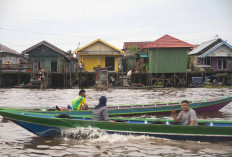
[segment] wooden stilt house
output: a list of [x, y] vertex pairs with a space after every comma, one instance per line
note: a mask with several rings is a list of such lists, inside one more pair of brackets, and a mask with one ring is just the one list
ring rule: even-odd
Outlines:
[[110, 71], [114, 72], [118, 72], [119, 68], [119, 64], [120, 56], [124, 55], [126, 53], [125, 52], [119, 49], [100, 39], [98, 39], [74, 51], [73, 53], [77, 54], [79, 59], [79, 64], [82, 63], [85, 71], [92, 72], [94, 71], [98, 68], [107, 68], [109, 72]]
[[164, 36], [158, 39], [147, 45], [143, 48], [144, 52], [148, 52], [149, 56], [149, 72], [152, 73], [186, 73], [187, 71], [187, 53], [190, 49], [194, 47], [194, 45], [192, 45], [186, 42], [180, 40], [169, 35], [164, 35]]

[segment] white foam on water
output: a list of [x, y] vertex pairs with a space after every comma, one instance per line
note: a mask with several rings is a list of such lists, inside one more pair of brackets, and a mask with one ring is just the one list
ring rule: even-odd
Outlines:
[[136, 135], [128, 135], [112, 134], [106, 134], [99, 137], [100, 138], [93, 139], [90, 141], [94, 143], [99, 142], [117, 143], [123, 143], [135, 141], [146, 141], [151, 139], [158, 140], [166, 140], [164, 139], [156, 138], [143, 135], [138, 136]]
[[81, 127], [70, 129], [66, 129], [62, 130], [61, 135], [62, 136], [67, 138], [82, 139], [92, 139], [97, 138], [107, 133], [104, 132], [104, 131], [97, 128], [95, 128], [88, 126], [90, 127]]
[[168, 139], [158, 138], [142, 135], [129, 135], [113, 134], [109, 134], [105, 132], [105, 131], [98, 128], [94, 128], [90, 126], [88, 127], [81, 127], [70, 129], [68, 129], [62, 130], [61, 135], [66, 140], [70, 139], [87, 140], [92, 143], [106, 142], [111, 143], [116, 143], [138, 141], [145, 141], [149, 140], [162, 141], [168, 141]]

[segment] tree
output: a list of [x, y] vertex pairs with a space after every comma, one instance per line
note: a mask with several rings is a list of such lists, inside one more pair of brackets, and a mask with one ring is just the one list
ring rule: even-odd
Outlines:
[[68, 51], [66, 52], [71, 56], [73, 56], [72, 50], [70, 50]]
[[192, 61], [191, 55], [190, 57], [188, 54], [187, 59], [187, 67], [189, 70], [190, 68], [192, 72], [194, 69], [194, 63]]
[[134, 43], [133, 45], [128, 48], [128, 51], [132, 58], [132, 63], [129, 67], [133, 69], [134, 67], [135, 69], [136, 64], [136, 60], [138, 48], [137, 47]]

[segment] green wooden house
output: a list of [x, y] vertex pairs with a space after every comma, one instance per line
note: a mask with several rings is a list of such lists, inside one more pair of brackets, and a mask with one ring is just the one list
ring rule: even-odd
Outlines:
[[149, 54], [149, 73], [183, 73], [187, 72], [187, 53], [190, 49], [194, 47], [195, 46], [175, 38], [169, 35], [164, 35], [164, 36], [156, 40], [145, 46], [142, 50], [148, 54]]
[[33, 69], [33, 72], [37, 72], [43, 68], [45, 69], [45, 72], [54, 73], [74, 72], [76, 71], [76, 69], [77, 59], [76, 59], [71, 56], [66, 52], [53, 45], [46, 41], [43, 41], [23, 51], [22, 54], [27, 57], [32, 65]]

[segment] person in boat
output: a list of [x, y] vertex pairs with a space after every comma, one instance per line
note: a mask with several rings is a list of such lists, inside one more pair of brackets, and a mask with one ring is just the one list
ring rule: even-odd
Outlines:
[[190, 104], [187, 100], [185, 100], [181, 102], [181, 106], [182, 110], [178, 115], [176, 118], [176, 115], [175, 110], [172, 109], [171, 113], [175, 123], [179, 123], [181, 120], [183, 125], [188, 125], [192, 126], [197, 125], [197, 116], [195, 111], [189, 107], [189, 103]]
[[99, 104], [93, 108], [93, 116], [94, 114], [93, 120], [100, 121], [109, 121], [108, 110], [106, 104], [107, 100], [105, 96], [101, 96], [99, 99]]
[[83, 89], [82, 88], [79, 92], [79, 96], [78, 96], [74, 99], [72, 101], [72, 109], [75, 110], [88, 110], [88, 105], [86, 103], [86, 91]]

